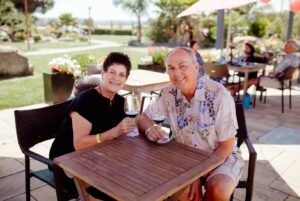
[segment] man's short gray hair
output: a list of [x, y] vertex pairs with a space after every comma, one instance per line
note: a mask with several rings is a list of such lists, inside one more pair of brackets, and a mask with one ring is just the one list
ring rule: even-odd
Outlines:
[[291, 44], [293, 49], [296, 51], [298, 50], [298, 46], [296, 42], [294, 40], [290, 39], [291, 40], [287, 40], [287, 42], [285, 42]]
[[188, 47], [177, 47], [175, 48], [168, 53], [165, 58], [165, 66], [167, 66], [167, 60], [170, 55], [177, 51], [182, 50], [188, 53], [189, 57], [190, 56], [193, 63], [197, 63], [196, 55], [195, 54], [194, 50]]

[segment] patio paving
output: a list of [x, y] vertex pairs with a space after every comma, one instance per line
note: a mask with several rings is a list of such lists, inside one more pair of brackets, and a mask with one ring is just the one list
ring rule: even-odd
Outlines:
[[[273, 143], [269, 140], [266, 144], [258, 139], [275, 129], [279, 127], [285, 127], [289, 129], [293, 129], [300, 130], [300, 84], [294, 83], [292, 106], [291, 111], [287, 107], [288, 100], [287, 93], [285, 99], [286, 107], [284, 115], [281, 112], [281, 92], [276, 90], [268, 90], [267, 104], [257, 101], [256, 109], [251, 108], [246, 111], [246, 117], [248, 132], [251, 139], [258, 153], [255, 177], [255, 181], [253, 201], [264, 201], [268, 200], [273, 201], [300, 201], [300, 175], [298, 170], [300, 169], [300, 142], [290, 144], [278, 141]], [[13, 109], [0, 111], [0, 200], [13, 201], [25, 201], [24, 161], [24, 157], [18, 145], [15, 129]], [[50, 187], [38, 180], [32, 179], [31, 188], [32, 186], [31, 197], [32, 200], [41, 201], [56, 201], [55, 191]], [[47, 156], [51, 140], [34, 148]], [[245, 190], [236, 190], [234, 198], [237, 200], [245, 200]], [[242, 146], [242, 152], [247, 164], [247, 154], [246, 147]], [[34, 169], [38, 169], [41, 165], [35, 162], [33, 162]], [[34, 105], [28, 107], [37, 107], [44, 106], [45, 104]], [[243, 176], [246, 174], [247, 167], [245, 165]], [[286, 137], [281, 134], [280, 139]]]

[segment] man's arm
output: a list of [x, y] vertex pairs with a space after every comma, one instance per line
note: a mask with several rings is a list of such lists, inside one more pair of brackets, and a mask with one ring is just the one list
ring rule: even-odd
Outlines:
[[155, 125], [154, 121], [150, 118], [149, 117], [146, 113], [143, 113], [140, 115], [139, 116], [137, 124], [139, 128], [146, 136], [150, 141], [154, 141], [158, 140], [162, 138], [166, 135], [166, 132], [162, 130], [160, 126]]
[[234, 137], [233, 137], [221, 142], [219, 142], [219, 146], [218, 147], [214, 152], [213, 154], [221, 157], [224, 159], [226, 159], [232, 152], [233, 151]]

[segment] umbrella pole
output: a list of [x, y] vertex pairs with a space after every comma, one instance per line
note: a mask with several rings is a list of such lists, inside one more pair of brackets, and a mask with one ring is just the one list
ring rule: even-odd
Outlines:
[[226, 52], [228, 56], [229, 54], [229, 48], [231, 41], [231, 31], [232, 19], [232, 15], [233, 11], [231, 8], [229, 12], [228, 27], [227, 33], [226, 46]]

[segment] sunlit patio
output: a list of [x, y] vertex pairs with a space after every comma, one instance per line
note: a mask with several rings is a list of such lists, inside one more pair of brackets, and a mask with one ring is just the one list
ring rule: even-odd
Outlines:
[[[246, 116], [248, 132], [258, 154], [255, 175], [255, 181], [253, 201], [266, 200], [282, 200], [293, 201], [300, 200], [300, 183], [299, 185], [300, 176], [297, 171], [300, 167], [300, 161], [299, 157], [300, 151], [300, 142], [292, 139], [284, 139], [292, 136], [287, 133], [278, 140], [272, 137], [261, 139], [260, 138], [270, 132], [279, 127], [283, 127], [286, 129], [297, 129], [299, 135], [300, 126], [299, 122], [300, 106], [300, 85], [295, 82], [293, 88], [292, 95], [292, 108], [290, 111], [287, 106], [287, 93], [285, 97], [286, 107], [284, 115], [281, 112], [281, 95], [279, 90], [268, 90], [267, 103], [257, 101], [255, 109], [251, 108], [246, 111]], [[12, 201], [25, 200], [25, 188], [24, 159], [23, 155], [19, 148], [16, 135], [14, 119], [13, 109], [0, 111], [0, 131], [1, 135], [0, 142], [0, 200], [7, 200]], [[49, 201], [56, 200], [56, 195], [54, 189], [35, 179], [32, 179], [32, 189], [31, 194], [32, 200], [36, 200], [40, 201], [45, 200]], [[50, 141], [34, 148], [48, 156], [48, 149], [51, 143]], [[243, 189], [235, 191], [235, 200], [244, 200], [245, 193]], [[28, 108], [44, 106], [46, 104], [41, 104], [24, 107]], [[247, 159], [245, 147], [242, 147], [244, 159]], [[34, 166], [37, 170], [41, 165], [34, 162]]]

